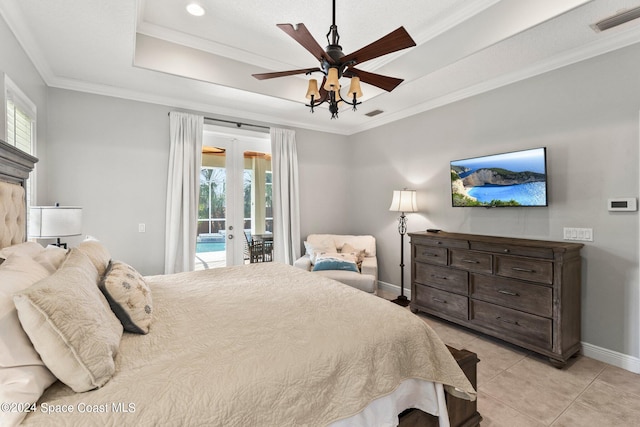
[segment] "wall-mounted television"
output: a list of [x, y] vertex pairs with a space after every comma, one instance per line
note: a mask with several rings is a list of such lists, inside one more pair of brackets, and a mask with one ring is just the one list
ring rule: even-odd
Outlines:
[[538, 148], [457, 160], [450, 162], [452, 203], [454, 207], [478, 206], [483, 207], [518, 207], [547, 206], [547, 187], [546, 148]]

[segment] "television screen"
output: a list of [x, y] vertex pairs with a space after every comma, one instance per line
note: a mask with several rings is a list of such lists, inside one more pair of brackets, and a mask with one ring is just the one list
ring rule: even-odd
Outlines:
[[451, 161], [451, 180], [452, 202], [453, 207], [468, 206], [493, 207], [520, 206], [547, 206], [546, 148], [537, 148], [526, 150]]

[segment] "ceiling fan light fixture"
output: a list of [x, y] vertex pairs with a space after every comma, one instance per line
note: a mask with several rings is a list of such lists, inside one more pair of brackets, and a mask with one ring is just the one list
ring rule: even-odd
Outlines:
[[308, 99], [312, 99], [312, 95], [315, 99], [320, 99], [320, 94], [318, 88], [318, 83], [316, 79], [311, 79], [309, 80], [308, 89], [306, 95], [307, 100]]
[[361, 88], [360, 82], [360, 78], [356, 76], [355, 76], [351, 78], [351, 81], [348, 93], [354, 97], [354, 99], [358, 99], [362, 97], [363, 95]]
[[328, 71], [327, 78], [324, 87], [325, 90], [330, 91], [334, 91], [339, 90], [339, 86], [338, 69], [334, 67], [330, 67]]
[[186, 6], [186, 8], [187, 12], [192, 15], [195, 16], [199, 17], [204, 15], [205, 14], [205, 10], [200, 4], [196, 3], [191, 3]]

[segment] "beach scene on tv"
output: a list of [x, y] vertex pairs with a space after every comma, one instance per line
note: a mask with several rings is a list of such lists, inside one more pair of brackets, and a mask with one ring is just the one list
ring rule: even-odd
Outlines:
[[451, 175], [452, 203], [454, 207], [461, 206], [477, 206], [490, 207], [513, 206], [547, 206], [546, 169], [545, 148], [538, 148], [529, 150], [451, 161]]

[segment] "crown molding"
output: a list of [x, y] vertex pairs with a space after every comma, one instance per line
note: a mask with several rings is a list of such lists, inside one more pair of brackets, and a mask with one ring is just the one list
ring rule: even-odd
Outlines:
[[[343, 135], [350, 135], [349, 131], [329, 127], [329, 121], [324, 125], [311, 125], [307, 122], [302, 122], [294, 120], [284, 120], [279, 116], [260, 114], [213, 104], [162, 96], [156, 94], [111, 86], [63, 78], [55, 78], [48, 86], [56, 88], [135, 101], [200, 112], [204, 114], [217, 114], [228, 117], [241, 119], [245, 121], [249, 120], [269, 126], [290, 127]], [[285, 100], [281, 101], [295, 103], [297, 109], [301, 103]], [[230, 89], [241, 92], [239, 89]]]
[[357, 133], [377, 127], [437, 108], [511, 84], [602, 55], [640, 42], [640, 27], [633, 27], [625, 31], [617, 33], [587, 45], [558, 54], [520, 70], [502, 75], [493, 79], [465, 88], [400, 111], [381, 117], [374, 123], [354, 128], [351, 134]]
[[2, 2], [0, 5], [0, 15], [5, 21], [15, 37], [24, 50], [38, 72], [47, 85], [53, 80], [54, 74], [45, 56], [28, 30], [28, 26], [24, 19], [17, 2]]

